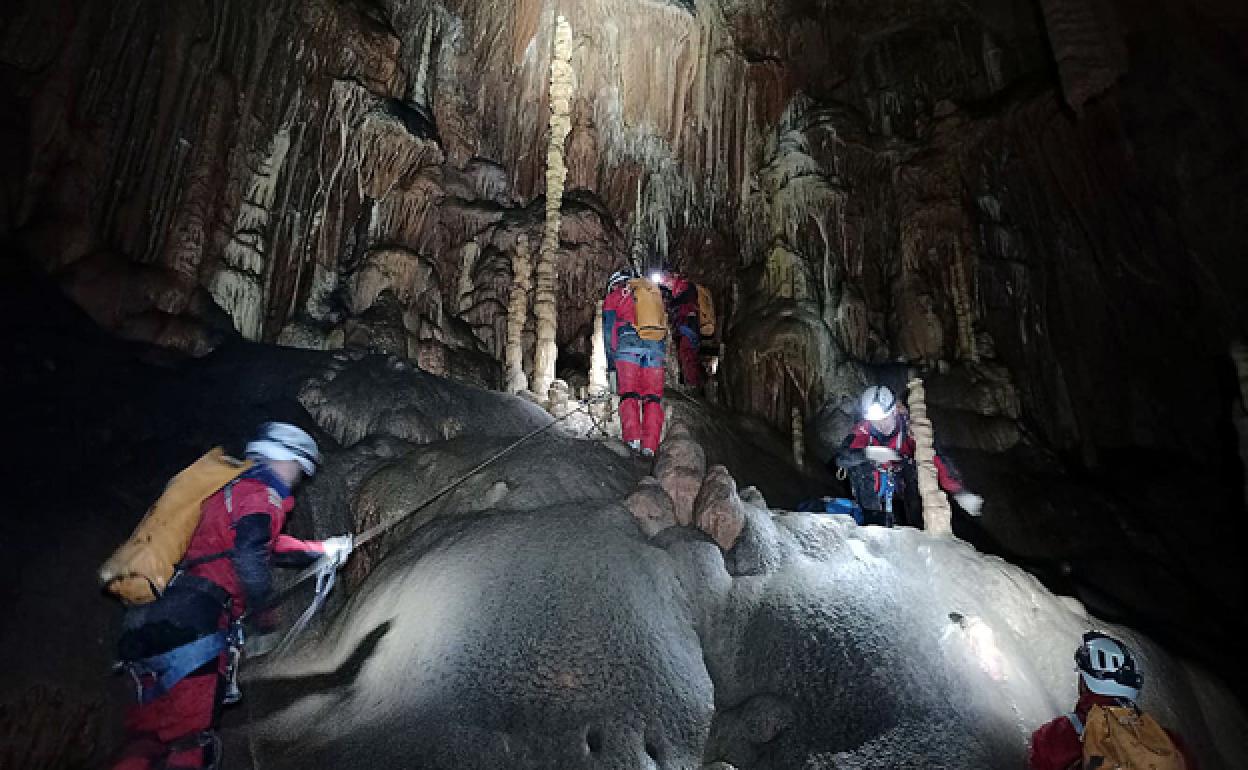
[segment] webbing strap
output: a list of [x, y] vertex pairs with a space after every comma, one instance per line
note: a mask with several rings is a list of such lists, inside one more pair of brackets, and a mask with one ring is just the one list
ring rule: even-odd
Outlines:
[[1082, 738], [1085, 728], [1083, 723], [1079, 718], [1076, 713], [1070, 712], [1065, 715], [1079, 737]]
[[[140, 703], [147, 704], [169, 692], [171, 688], [191, 673], [215, 658], [229, 646], [229, 634], [223, 630], [203, 637], [164, 653], [135, 661], [123, 662], [123, 666], [135, 680]], [[152, 681], [146, 681], [151, 676]]]
[[623, 392], [618, 395], [621, 401], [625, 400], [634, 399], [639, 400], [643, 398], [639, 393], [633, 392]]
[[661, 403], [661, 397], [656, 395], [648, 395], [641, 397], [643, 402], [654, 403]]

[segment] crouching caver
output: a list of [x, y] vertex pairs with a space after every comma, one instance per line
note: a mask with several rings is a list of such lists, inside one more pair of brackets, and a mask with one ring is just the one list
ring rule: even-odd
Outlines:
[[[862, 509], [865, 523], [892, 527], [898, 522], [920, 527], [917, 476], [914, 463], [916, 443], [910, 428], [908, 414], [888, 387], [873, 386], [866, 389], [860, 399], [861, 420], [851, 429], [836, 457], [836, 464], [848, 475], [855, 500]], [[969, 515], [979, 516], [983, 499], [966, 490], [960, 477], [946, 459], [938, 455], [935, 459], [940, 487], [951, 495]]]
[[[286, 423], [266, 423], [245, 449], [252, 466], [202, 502], [201, 515], [175, 576], [156, 601], [127, 608], [119, 643], [120, 665], [131, 673], [138, 688], [139, 703], [128, 708], [125, 720], [126, 739], [113, 770], [134, 770], [217, 767], [221, 752], [214, 732], [225, 693], [232, 630], [247, 610], [264, 608], [273, 588], [271, 566], [304, 566], [324, 557], [339, 567], [352, 549], [352, 536], [345, 535], [318, 542], [304, 542], [280, 533], [294, 504], [291, 492], [303, 477], [313, 475], [321, 457], [315, 441], [302, 429]], [[260, 630], [272, 630], [260, 612]]]

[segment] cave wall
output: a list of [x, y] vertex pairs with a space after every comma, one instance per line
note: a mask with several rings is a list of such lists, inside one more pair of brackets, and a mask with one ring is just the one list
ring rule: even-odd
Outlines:
[[558, 11], [573, 25], [576, 84], [559, 263], [559, 346], [584, 353], [596, 294], [606, 274], [631, 254], [644, 264], [679, 267], [713, 288], [725, 319], [724, 400], [781, 428], [799, 406], [823, 452], [848, 418], [849, 401], [863, 382], [910, 365], [930, 372], [933, 414], [948, 444], [998, 452], [1033, 437], [1092, 462], [1107, 448], [1187, 442], [1186, 407], [1212, 397], [1206, 376], [1244, 322], [1235, 298], [1246, 287], [1233, 244], [1245, 205], [1238, 161], [1248, 120], [1233, 93], [1244, 62], [1244, 11], [1212, 0], [1143, 4], [1130, 0], [1043, 0], [639, 3], [610, 0], [483, 2], [408, 0], [250, 4], [227, 0], [191, 6], [69, 0], [18, 7], [0, 18], [5, 101], [1, 233], [15, 240], [101, 323], [126, 335], [202, 354], [230, 334], [306, 347], [358, 347], [406, 355], [432, 371], [497, 385], [516, 238], [540, 239], [551, 30]]

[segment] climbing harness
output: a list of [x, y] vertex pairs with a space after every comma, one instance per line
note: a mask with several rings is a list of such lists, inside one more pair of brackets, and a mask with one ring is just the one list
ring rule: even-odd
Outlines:
[[[226, 628], [204, 634], [193, 640], [168, 651], [135, 660], [123, 660], [114, 664], [114, 671], [127, 673], [132, 678], [139, 703], [146, 704], [164, 695], [184, 678], [215, 659], [223, 652], [230, 651], [232, 659], [236, 657], [235, 648], [241, 653], [243, 635], [241, 621], [235, 620]], [[178, 571], [168, 583], [170, 589], [176, 585], [210, 597], [223, 613], [229, 614], [230, 598], [223, 589], [206, 579]]]
[[[602, 427], [588, 412], [589, 404], [611, 401], [609, 392], [592, 397], [583, 404], [539, 428], [533, 430], [516, 440], [441, 488], [412, 509], [391, 521], [380, 523], [355, 536], [351, 545], [354, 550], [380, 536], [461, 486], [479, 472], [513, 451], [525, 443], [578, 413], [585, 413], [600, 431]], [[323, 606], [336, 581], [336, 572], [340, 564], [333, 560], [322, 558], [298, 574], [294, 579], [268, 606], [275, 606], [283, 603], [291, 597], [299, 586], [310, 579], [316, 578], [316, 590], [312, 601], [273, 650], [281, 652], [289, 649], [295, 639], [307, 626], [315, 615]]]

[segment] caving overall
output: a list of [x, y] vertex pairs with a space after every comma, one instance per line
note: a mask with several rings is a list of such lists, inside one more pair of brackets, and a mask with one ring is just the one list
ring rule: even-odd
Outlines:
[[637, 316], [630, 282], [620, 284], [608, 294], [604, 302], [604, 334], [608, 335], [607, 354], [616, 369], [620, 402], [619, 413], [622, 437], [626, 443], [638, 442], [641, 448], [650, 452], [657, 451], [664, 418], [662, 404], [665, 358], [664, 341], [643, 339], [636, 330]]

